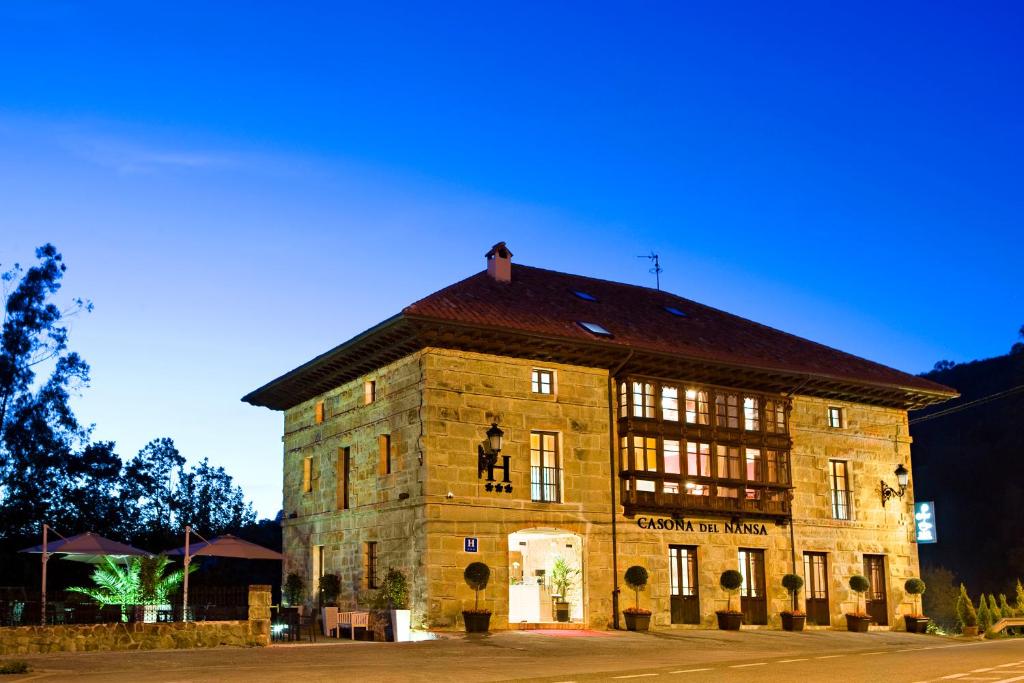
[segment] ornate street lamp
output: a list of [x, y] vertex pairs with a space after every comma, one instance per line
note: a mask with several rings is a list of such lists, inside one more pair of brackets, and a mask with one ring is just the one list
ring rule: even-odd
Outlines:
[[899, 489], [895, 489], [890, 486], [883, 480], [881, 480], [880, 491], [883, 507], [893, 497], [902, 498], [906, 491], [909, 480], [909, 471], [905, 468], [903, 464], [899, 464], [894, 472]]
[[498, 427], [497, 423], [493, 423], [486, 433], [486, 449], [482, 443], [478, 450], [481, 471], [482, 470], [495, 466], [502, 446], [502, 439], [504, 432]]

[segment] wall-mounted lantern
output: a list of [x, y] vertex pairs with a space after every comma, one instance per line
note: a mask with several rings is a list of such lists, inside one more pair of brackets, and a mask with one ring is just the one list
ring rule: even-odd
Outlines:
[[[510, 455], [501, 456], [502, 464], [498, 464], [504, 432], [498, 427], [497, 423], [493, 423], [486, 433], [486, 440], [478, 446], [478, 478], [483, 478], [486, 472], [487, 482], [484, 488], [488, 491], [512, 493], [512, 487], [510, 480]], [[503, 470], [503, 477], [501, 482], [496, 482], [494, 477], [495, 469]]]
[[909, 480], [909, 471], [900, 463], [894, 472], [897, 480], [898, 489], [894, 489], [881, 479], [880, 491], [883, 507], [893, 497], [902, 498], [905, 494]]

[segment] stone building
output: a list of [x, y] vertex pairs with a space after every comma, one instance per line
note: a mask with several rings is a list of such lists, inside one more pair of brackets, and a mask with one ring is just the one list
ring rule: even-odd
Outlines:
[[[430, 295], [381, 323], [249, 394], [242, 400], [284, 412], [284, 571], [306, 575], [312, 601], [320, 575], [339, 574], [346, 605], [365, 600], [389, 567], [401, 568], [410, 579], [414, 625], [458, 629], [475, 596], [461, 575], [469, 562], [484, 561], [493, 571], [481, 604], [493, 610], [491, 628], [537, 627], [568, 618], [570, 626], [606, 628], [638, 598], [622, 584], [624, 570], [635, 563], [647, 568], [651, 580], [638, 602], [653, 612], [652, 628], [712, 624], [728, 598], [717, 583], [723, 569], [739, 569], [745, 579], [739, 599], [747, 624], [776, 624], [789, 601], [778, 580], [791, 571], [804, 575], [809, 623], [837, 627], [856, 602], [846, 583], [852, 574], [864, 574], [873, 581], [866, 606], [878, 624], [897, 626], [911, 604], [902, 582], [920, 571], [912, 521], [913, 479], [902, 495], [883, 496], [884, 484], [901, 493], [893, 470], [911, 465], [907, 410], [955, 397], [948, 388], [664, 292], [513, 264], [504, 242], [487, 252], [486, 270]], [[497, 454], [487, 444], [492, 423], [503, 433]], [[567, 591], [552, 579], [568, 569]]]

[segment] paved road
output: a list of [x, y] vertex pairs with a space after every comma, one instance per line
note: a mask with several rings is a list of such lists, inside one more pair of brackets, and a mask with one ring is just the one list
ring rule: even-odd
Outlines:
[[153, 682], [212, 681], [219, 683], [266, 681], [470, 681], [525, 680], [555, 682], [611, 681], [615, 683], [697, 681], [874, 681], [894, 683], [981, 681], [1004, 683], [1024, 680], [1024, 640], [977, 641], [881, 632], [863, 634], [819, 630], [796, 634], [765, 630], [735, 633], [715, 631], [676, 631], [641, 634], [617, 632], [512, 632], [483, 637], [455, 637], [434, 641], [400, 644], [335, 642], [312, 645], [276, 645], [268, 648], [104, 653], [67, 653], [21, 657], [32, 665], [33, 673], [4, 680]]

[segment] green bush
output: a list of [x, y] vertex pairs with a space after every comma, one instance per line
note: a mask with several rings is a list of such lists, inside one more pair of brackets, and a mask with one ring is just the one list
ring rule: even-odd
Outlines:
[[860, 599], [870, 588], [870, 582], [864, 575], [854, 575], [849, 580], [848, 584], [851, 590], [858, 594], [857, 605], [858, 613], [863, 614], [867, 609], [861, 610], [860, 605]]
[[476, 600], [474, 610], [479, 611], [479, 591], [484, 590], [488, 584], [490, 576], [490, 568], [484, 562], [473, 562], [467, 566], [464, 572], [464, 580], [475, 592]]
[[[917, 577], [907, 579], [904, 585], [905, 592], [913, 596], [919, 596], [925, 593], [926, 585], [924, 581]], [[915, 601], [917, 603], [917, 614], [922, 614], [921, 601], [919, 597]]]
[[319, 584], [321, 605], [332, 606], [337, 606], [337, 602], [341, 591], [341, 580], [338, 574], [325, 574], [320, 579]]
[[628, 568], [624, 575], [624, 582], [635, 592], [635, 609], [639, 612], [639, 592], [645, 589], [649, 579], [649, 575], [647, 571], [644, 567], [637, 565], [633, 565]]
[[0, 663], [0, 674], [19, 674], [28, 673], [30, 670], [28, 663], [20, 660], [12, 660], [12, 661]]
[[993, 625], [1003, 617], [993, 594], [989, 594], [988, 599], [988, 606], [991, 619]]
[[1015, 616], [1015, 612], [1008, 602], [1006, 594], [1000, 594], [999, 599], [999, 606], [1000, 612], [1003, 618], [1011, 618]]
[[992, 625], [992, 615], [989, 609], [985, 595], [981, 594], [977, 611], [977, 624], [979, 631], [983, 633], [988, 631]]
[[408, 609], [408, 581], [405, 575], [401, 570], [394, 568], [389, 568], [379, 588], [376, 602], [379, 609]]
[[956, 605], [956, 612], [958, 621], [961, 628], [978, 626], [978, 616], [968, 595], [965, 586], [961, 583]]
[[1024, 587], [1019, 579], [1018, 580], [1016, 586], [1015, 606], [1016, 610], [1016, 615], [1020, 617], [1024, 617]]
[[733, 613], [732, 604], [732, 595], [739, 590], [743, 583], [743, 576], [738, 570], [725, 570], [720, 576], [720, 586], [728, 593], [728, 611]]
[[294, 572], [290, 572], [286, 577], [282, 590], [283, 597], [289, 606], [298, 606], [303, 600], [305, 586], [305, 582], [302, 576]]
[[792, 600], [792, 610], [798, 610], [798, 594], [804, 584], [803, 578], [796, 574], [785, 574], [781, 580], [781, 584], [790, 596]]

